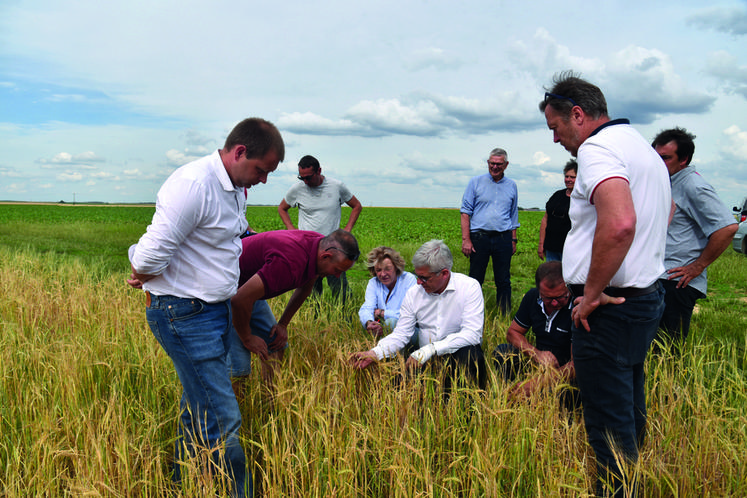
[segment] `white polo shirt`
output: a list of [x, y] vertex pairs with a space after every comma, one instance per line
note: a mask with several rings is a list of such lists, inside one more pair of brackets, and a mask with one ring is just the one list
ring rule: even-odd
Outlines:
[[629, 183], [636, 215], [636, 230], [633, 242], [623, 262], [608, 285], [615, 287], [633, 287], [644, 288], [654, 283], [664, 270], [664, 258], [668, 220], [671, 206], [670, 182], [666, 166], [651, 145], [625, 120], [615, 120], [607, 123], [595, 131], [578, 149], [578, 170], [576, 182], [572, 193], [569, 214], [573, 225], [563, 248], [563, 275], [567, 284], [585, 284], [588, 277], [597, 215], [593, 200], [595, 189], [606, 180], [613, 178], [622, 178]]

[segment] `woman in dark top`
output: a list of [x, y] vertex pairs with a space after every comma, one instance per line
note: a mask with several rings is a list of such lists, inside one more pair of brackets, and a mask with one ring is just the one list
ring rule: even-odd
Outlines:
[[550, 261], [560, 261], [566, 236], [572, 226], [569, 215], [570, 196], [574, 186], [577, 174], [577, 164], [575, 160], [571, 160], [564, 166], [564, 180], [566, 188], [556, 191], [546, 203], [546, 210], [541, 222], [538, 251], [539, 259]]

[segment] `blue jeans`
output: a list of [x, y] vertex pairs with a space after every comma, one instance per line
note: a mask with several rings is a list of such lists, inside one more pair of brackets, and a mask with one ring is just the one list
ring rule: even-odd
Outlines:
[[510, 266], [513, 253], [512, 238], [512, 230], [502, 232], [472, 231], [470, 235], [474, 251], [470, 256], [470, 263], [469, 276], [476, 279], [482, 286], [490, 257], [492, 257], [494, 279], [496, 288], [496, 300], [499, 310], [507, 316], [511, 311], [511, 293]]
[[[229, 340], [229, 345], [228, 364], [230, 376], [237, 377], [248, 376], [251, 372], [251, 352], [244, 345], [232, 325]], [[277, 323], [269, 305], [266, 300], [258, 300], [254, 304], [250, 321], [250, 325], [253, 335], [260, 337], [267, 343], [269, 352], [273, 353], [277, 351], [269, 347], [271, 341], [270, 332], [273, 326]], [[283, 349], [287, 349], [287, 345]]]
[[[146, 309], [146, 318], [155, 337], [172, 360], [183, 388], [180, 405], [181, 413], [175, 452], [175, 481], [180, 482], [183, 470], [179, 464], [185, 460], [185, 452], [194, 455], [198, 450], [221, 448], [212, 452], [211, 460], [231, 477], [233, 496], [245, 497], [245, 489], [252, 490], [252, 475], [246, 469], [247, 461], [239, 439], [241, 416], [228, 373], [227, 357], [229, 346], [229, 333], [232, 329], [230, 300], [216, 303], [207, 303], [199, 299], [152, 295], [150, 304]], [[222, 475], [214, 470], [213, 475]]]
[[561, 252], [555, 251], [545, 250], [545, 260], [549, 262], [550, 261], [562, 261], [562, 250]]
[[[646, 433], [646, 403], [644, 387], [644, 363], [650, 345], [656, 334], [659, 321], [664, 308], [664, 290], [660, 287], [655, 292], [637, 297], [630, 297], [622, 304], [600, 306], [587, 318], [591, 332], [572, 326], [573, 354], [577, 380], [581, 394], [584, 418], [588, 439], [595, 453], [598, 472], [597, 495], [606, 496], [602, 480], [613, 486], [615, 496], [623, 496], [623, 479], [612, 450], [617, 449], [631, 464], [637, 460], [639, 446], [643, 444]], [[628, 485], [635, 488], [635, 483], [628, 481]]]

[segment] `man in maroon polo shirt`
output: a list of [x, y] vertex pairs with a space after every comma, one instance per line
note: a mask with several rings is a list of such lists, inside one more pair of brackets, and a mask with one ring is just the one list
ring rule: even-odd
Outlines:
[[[250, 353], [256, 353], [262, 362], [262, 375], [265, 382], [271, 387], [275, 363], [282, 360], [287, 343], [287, 328], [292, 318], [310, 294], [318, 277], [337, 276], [350, 268], [358, 258], [360, 253], [356, 239], [349, 232], [339, 229], [326, 236], [312, 231], [270, 231], [247, 237], [242, 240], [243, 250], [240, 260], [239, 292], [231, 299], [235, 334], [231, 334], [231, 342], [229, 360], [232, 377], [247, 376], [251, 372]], [[280, 319], [277, 323], [266, 300], [290, 291], [294, 291]]]

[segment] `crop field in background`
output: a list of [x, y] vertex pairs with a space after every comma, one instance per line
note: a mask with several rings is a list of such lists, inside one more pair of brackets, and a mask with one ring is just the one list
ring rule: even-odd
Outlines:
[[[138, 240], [153, 216], [154, 206], [0, 205], [0, 440], [0, 497], [53, 496], [202, 496], [211, 494], [212, 480], [196, 478], [179, 491], [171, 488], [170, 472], [180, 387], [173, 367], [145, 323], [143, 295], [124, 284], [129, 272], [127, 248]], [[244, 421], [241, 433], [258, 488], [266, 496], [330, 497], [491, 496], [585, 496], [592, 487], [593, 454], [587, 446], [581, 416], [562, 411], [551, 393], [521, 404], [508, 401], [508, 387], [491, 370], [488, 391], [459, 390], [444, 404], [434, 379], [424, 376], [411, 383], [396, 384], [402, 363], [386, 362], [370, 373], [353, 372], [347, 364], [348, 354], [374, 345], [356, 320], [368, 277], [362, 258], [347, 275], [355, 295], [349, 308], [303, 306], [289, 327], [290, 348], [277, 378], [275, 400], [267, 398], [254, 371], [241, 404]], [[645, 497], [747, 496], [747, 258], [730, 249], [709, 270], [709, 298], [699, 302], [683, 357], [651, 356], [646, 367], [650, 433], [637, 468]], [[444, 239], [454, 253], [455, 271], [467, 273], [468, 261], [460, 253], [459, 211], [439, 209], [365, 208], [354, 231], [364, 254], [377, 245], [389, 245], [400, 251], [408, 262], [419, 245], [432, 238]], [[520, 212], [519, 246], [512, 263], [513, 310], [532, 285], [541, 212]], [[495, 290], [489, 278], [485, 282], [486, 318], [483, 346], [487, 354], [504, 339], [510, 319], [495, 313]], [[254, 229], [261, 231], [283, 228], [275, 207], [248, 207], [247, 218]], [[285, 305], [288, 295], [269, 301], [277, 315]]]

